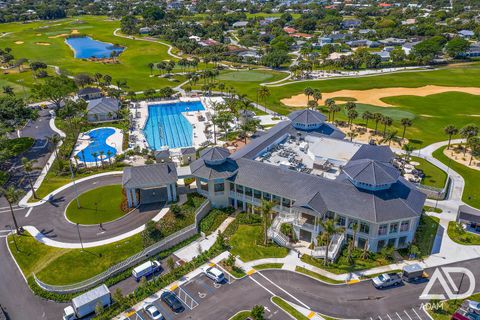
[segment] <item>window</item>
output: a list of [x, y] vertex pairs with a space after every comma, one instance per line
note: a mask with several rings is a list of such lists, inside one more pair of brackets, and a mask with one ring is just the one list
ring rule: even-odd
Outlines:
[[276, 204], [274, 205], [278, 205], [280, 204], [281, 198], [279, 196], [273, 195], [272, 196], [272, 201]]
[[359, 237], [357, 241], [357, 247], [359, 248], [363, 248], [361, 249], [365, 248], [365, 246], [367, 242], [367, 240], [365, 238]]
[[290, 199], [284, 198], [282, 198], [282, 203], [283, 207], [285, 207], [290, 208], [291, 204], [291, 203]]
[[337, 225], [340, 226], [345, 227], [346, 225], [346, 218], [344, 216], [340, 216], [340, 214], [337, 219]]
[[381, 248], [382, 250], [384, 246], [385, 248], [385, 240], [379, 240], [377, 246], [377, 251], [381, 250]]
[[408, 220], [406, 221], [402, 221], [401, 223], [400, 232], [404, 232], [409, 231], [409, 222]]
[[251, 197], [253, 193], [251, 188], [247, 187], [245, 187], [245, 193], [246, 195]]
[[214, 185], [214, 189], [215, 193], [224, 192], [225, 188], [224, 183], [217, 183], [215, 184]]
[[384, 224], [379, 226], [378, 235], [386, 235], [387, 233], [387, 226], [388, 225]]
[[327, 211], [325, 215], [325, 218], [328, 219], [334, 219], [335, 215], [335, 213], [330, 211]]
[[204, 191], [208, 192], [208, 181], [206, 180], [200, 180], [200, 189]]
[[395, 247], [396, 239], [397, 238], [391, 238], [393, 239], [389, 239], [388, 242], [388, 246], [391, 247]]
[[390, 229], [389, 233], [391, 234], [393, 233], [397, 233], [398, 231], [398, 223], [391, 223], [390, 225]]
[[263, 192], [263, 199], [264, 199], [268, 201], [272, 200], [271, 199], [271, 195], [269, 193]]
[[359, 230], [360, 232], [365, 234], [369, 234], [369, 224], [363, 222], [361, 223], [360, 224], [360, 228]]
[[254, 198], [257, 199], [261, 199], [261, 191], [257, 190], [254, 190]]
[[[353, 229], [355, 223], [356, 225], [357, 221], [358, 220], [349, 219], [348, 225], [348, 229], [351, 230]], [[357, 227], [358, 229], [358, 226]]]
[[241, 193], [242, 195], [243, 191], [243, 186], [237, 184], [236, 187], [236, 191], [237, 193]]
[[229, 182], [229, 185], [230, 191], [234, 191], [235, 189], [235, 184], [233, 182]]

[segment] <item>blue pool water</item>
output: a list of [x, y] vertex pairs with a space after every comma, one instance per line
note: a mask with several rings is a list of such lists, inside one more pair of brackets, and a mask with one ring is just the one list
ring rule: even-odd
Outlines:
[[193, 132], [193, 128], [186, 118], [182, 114], [181, 112], [206, 110], [200, 101], [194, 102], [182, 102], [154, 105], [150, 105], [148, 111], [148, 118], [144, 130], [144, 134], [151, 149], [158, 150], [165, 146], [172, 148], [178, 148], [192, 146]]
[[[87, 133], [91, 139], [89, 145], [84, 149], [76, 154], [79, 157], [80, 161], [89, 162], [95, 162], [95, 157], [94, 159], [93, 153], [97, 153], [97, 161], [101, 161], [100, 155], [101, 150], [104, 152], [103, 159], [107, 161], [110, 157], [114, 157], [117, 152], [117, 150], [111, 146], [107, 145], [106, 141], [108, 137], [115, 133], [115, 130], [112, 128], [98, 128], [91, 131]], [[112, 152], [109, 157], [108, 151]]]
[[112, 44], [99, 41], [93, 39], [89, 37], [72, 37], [65, 40], [68, 45], [73, 49], [75, 58], [84, 59], [93, 57], [100, 58], [109, 58], [112, 51], [119, 53], [125, 49], [122, 47], [115, 46]]

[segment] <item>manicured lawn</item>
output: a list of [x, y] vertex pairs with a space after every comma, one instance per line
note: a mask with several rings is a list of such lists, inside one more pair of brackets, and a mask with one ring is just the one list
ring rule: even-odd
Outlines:
[[127, 212], [122, 211], [123, 191], [121, 185], [110, 185], [93, 189], [81, 194], [78, 198], [80, 204], [80, 208], [77, 207], [77, 201], [73, 200], [68, 206], [66, 212], [67, 218], [72, 222], [82, 224], [95, 224], [104, 223], [115, 220], [121, 217]]
[[442, 213], [443, 211], [443, 210], [437, 207], [437, 208], [429, 206], [424, 206], [423, 209], [424, 212], [429, 212]]
[[447, 235], [454, 241], [460, 244], [465, 245], [480, 245], [480, 235], [465, 231], [461, 226], [461, 225], [454, 221], [450, 221], [448, 225]]
[[437, 159], [445, 164], [462, 176], [465, 181], [465, 187], [463, 192], [462, 199], [465, 203], [473, 207], [480, 208], [480, 170], [471, 169], [453, 160], [451, 162], [448, 157], [444, 155], [443, 150], [447, 147], [445, 146], [433, 152], [433, 156]]
[[272, 296], [272, 301], [276, 304], [287, 313], [293, 317], [294, 319], [301, 320], [308, 320], [309, 318], [305, 316], [280, 297], [276, 296], [274, 296], [273, 298]]
[[344, 283], [343, 281], [339, 281], [337, 280], [331, 279], [320, 274], [307, 269], [302, 267], [297, 266], [295, 270], [296, 271], [312, 277], [317, 279], [323, 282], [325, 282], [333, 284], [339, 284]]
[[288, 249], [273, 244], [266, 246], [263, 245], [263, 225], [239, 225], [237, 230], [230, 239], [231, 252], [234, 256], [239, 255], [241, 260], [245, 262], [265, 258], [280, 258], [285, 257], [288, 253]]
[[357, 248], [353, 250], [352, 256], [354, 263], [350, 264], [348, 260], [348, 251], [345, 247], [335, 263], [329, 263], [326, 267], [324, 264], [323, 259], [314, 258], [306, 254], [302, 255], [301, 260], [304, 262], [336, 274], [340, 274], [364, 270], [390, 264], [393, 262], [385, 258], [382, 254], [378, 253], [370, 253], [366, 259], [361, 259], [362, 252], [363, 250]]
[[238, 313], [230, 318], [228, 319], [231, 320], [245, 320], [249, 318], [251, 314], [251, 312], [249, 311], [242, 311]]
[[[268, 81], [274, 77], [274, 74], [268, 71], [264, 70], [246, 70], [244, 71], [228, 71], [219, 75], [217, 78], [218, 81], [222, 81], [249, 82], [264, 82]], [[287, 75], [285, 72], [285, 78]]]
[[440, 219], [438, 217], [434, 217], [423, 214], [421, 217], [420, 222], [415, 235], [413, 243], [418, 247], [421, 253], [420, 254], [422, 257], [430, 255], [432, 250], [433, 245], [436, 235], [439, 224]]
[[281, 269], [283, 265], [282, 263], [264, 263], [266, 264], [261, 264], [253, 266], [253, 268], [257, 270], [272, 269]]
[[[443, 303], [443, 307], [432, 310], [428, 309], [428, 311], [430, 315], [433, 319], [438, 320], [450, 320], [454, 312], [461, 306], [464, 301], [463, 299], [461, 300], [452, 300], [444, 301]], [[480, 302], [480, 294], [477, 293], [469, 297], [468, 299], [474, 301]]]
[[[415, 114], [402, 109], [393, 107], [389, 108], [374, 106], [375, 105], [362, 104], [358, 103], [356, 109], [359, 114], [359, 120], [364, 112], [368, 111], [372, 113], [376, 113], [378, 112], [383, 114], [383, 115], [391, 117], [395, 121], [399, 121], [403, 118], [415, 119]], [[348, 112], [344, 107], [342, 117], [347, 117]], [[328, 111], [325, 109], [326, 113]], [[337, 113], [336, 116], [337, 119]], [[341, 104], [343, 103], [338, 103]]]
[[[160, 88], [166, 86], [175, 86], [175, 84], [167, 79], [150, 76], [149, 62], [158, 62], [162, 60], [174, 59], [167, 54], [167, 47], [161, 44], [122, 38], [113, 35], [113, 31], [120, 26], [120, 20], [111, 20], [101, 16], [83, 16], [52, 21], [38, 21], [25, 24], [19, 23], [12, 23], [2, 24], [2, 31], [12, 33], [0, 39], [0, 47], [10, 47], [15, 58], [26, 58], [32, 61], [42, 61], [50, 65], [57, 65], [73, 74], [89, 72], [92, 76], [96, 72], [112, 76], [113, 80], [126, 80], [130, 90], [138, 91], [148, 88]], [[90, 36], [96, 40], [117, 44], [127, 48], [118, 58], [119, 64], [107, 64], [73, 58], [73, 51], [64, 43], [65, 37], [49, 38], [62, 34], [70, 34], [74, 29], [83, 34]], [[0, 75], [0, 79], [16, 84], [15, 90], [18, 94], [21, 90], [17, 81], [24, 78], [24, 84], [28, 87], [32, 86], [34, 81], [31, 72], [29, 71], [20, 74]], [[48, 42], [48, 46], [37, 45], [36, 42]], [[16, 41], [23, 41], [23, 44], [15, 44]], [[53, 75], [53, 70], [49, 68], [49, 73]]]
[[9, 244], [10, 248], [22, 270], [27, 277], [35, 273], [39, 279], [49, 284], [55, 284], [55, 285], [76, 283], [89, 278], [104, 271], [113, 265], [142, 250], [143, 246], [141, 234], [135, 235], [124, 240], [107, 245], [93, 248], [89, 248], [83, 251], [80, 249], [65, 249], [50, 247], [39, 242], [26, 233], [26, 234], [16, 237], [20, 252], [16, 252], [15, 246], [11, 235], [9, 238]]
[[421, 170], [424, 172], [425, 176], [422, 181], [422, 184], [428, 186], [442, 189], [445, 185], [447, 178], [447, 173], [442, 170], [428, 161], [422, 158], [416, 157], [411, 157], [411, 160], [419, 163], [421, 165], [417, 165], [416, 168]]

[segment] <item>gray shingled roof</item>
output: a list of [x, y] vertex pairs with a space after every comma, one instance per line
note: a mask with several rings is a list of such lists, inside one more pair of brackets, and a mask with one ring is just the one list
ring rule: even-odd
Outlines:
[[309, 109], [305, 109], [303, 110], [298, 110], [293, 112], [288, 115], [288, 117], [291, 121], [295, 123], [310, 124], [314, 124], [321, 123], [325, 122], [326, 118], [327, 117], [317, 111]]
[[349, 161], [343, 168], [343, 172], [351, 179], [358, 182], [368, 184], [374, 186], [382, 185], [391, 184], [397, 181], [400, 175], [399, 170], [389, 164], [370, 159], [358, 159], [360, 160]]
[[180, 149], [180, 153], [183, 155], [188, 154], [192, 154], [196, 152], [195, 148], [193, 147], [185, 147], [187, 148], [182, 148]]
[[238, 166], [234, 160], [228, 159], [220, 164], [214, 165], [209, 164], [202, 158], [200, 158], [190, 164], [191, 173], [195, 176], [200, 178], [207, 179], [217, 179], [221, 178], [225, 179], [231, 177], [238, 170]]
[[370, 159], [379, 161], [387, 163], [392, 161], [394, 157], [394, 154], [391, 149], [387, 146], [380, 146], [376, 145], [364, 144], [360, 148], [353, 156], [350, 160], [351, 161], [362, 159]]
[[120, 108], [120, 104], [118, 100], [114, 98], [106, 97], [102, 97], [104, 98], [95, 99], [90, 101], [87, 106], [87, 113], [90, 114], [100, 114], [117, 113]]
[[98, 93], [102, 91], [98, 88], [92, 87], [85, 87], [87, 88], [83, 88], [78, 91], [78, 95], [83, 95], [87, 94]]
[[175, 164], [171, 163], [163, 163], [161, 164], [157, 164], [140, 166], [130, 167], [125, 167], [123, 173], [122, 181], [122, 185], [127, 188], [147, 188], [174, 183], [176, 183], [177, 179], [177, 173], [176, 169]]
[[219, 147], [214, 147], [203, 150], [200, 154], [200, 157], [205, 160], [208, 161], [216, 161], [220, 160], [225, 159], [229, 157], [230, 153], [228, 149]]

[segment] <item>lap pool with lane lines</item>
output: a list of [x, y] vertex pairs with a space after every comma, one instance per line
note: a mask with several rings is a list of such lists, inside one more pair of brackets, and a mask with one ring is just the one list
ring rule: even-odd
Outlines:
[[148, 118], [144, 130], [144, 134], [151, 149], [155, 150], [159, 150], [167, 146], [170, 148], [179, 148], [193, 146], [193, 127], [181, 112], [192, 112], [205, 110], [203, 104], [199, 101], [194, 102], [181, 102], [161, 104], [151, 105], [148, 106]]

